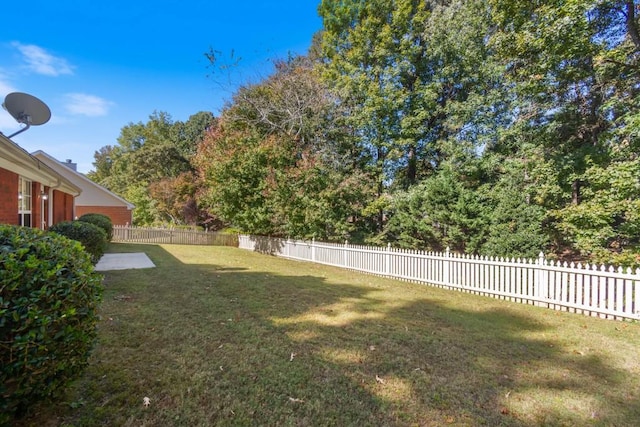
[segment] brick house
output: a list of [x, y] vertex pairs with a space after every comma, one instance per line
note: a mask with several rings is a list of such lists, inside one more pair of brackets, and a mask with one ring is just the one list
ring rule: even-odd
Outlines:
[[73, 219], [77, 214], [74, 201], [81, 192], [81, 188], [24, 150], [0, 132], [0, 223], [25, 226], [44, 229], [56, 223]]
[[36, 151], [31, 155], [82, 190], [81, 194], [76, 197], [75, 202], [75, 215], [78, 217], [88, 213], [98, 213], [103, 214], [109, 217], [114, 225], [132, 225], [132, 212], [135, 206], [129, 202], [96, 183], [87, 178], [84, 174], [77, 172], [76, 165], [69, 160], [65, 162], [61, 162], [42, 151]]

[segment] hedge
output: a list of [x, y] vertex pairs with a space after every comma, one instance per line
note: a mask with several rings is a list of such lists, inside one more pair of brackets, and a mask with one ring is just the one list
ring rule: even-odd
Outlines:
[[0, 425], [7, 425], [17, 415], [23, 414], [36, 402], [55, 398], [71, 381], [79, 376], [85, 366], [96, 339], [97, 308], [102, 296], [102, 277], [95, 272], [89, 255], [78, 242], [57, 234], [29, 228], [0, 225]]
[[110, 218], [106, 215], [98, 213], [88, 213], [79, 217], [78, 220], [81, 221], [91, 223], [103, 229], [107, 236], [107, 241], [110, 242], [113, 237], [113, 224]]
[[91, 223], [80, 221], [66, 221], [55, 224], [49, 228], [49, 231], [57, 233], [74, 240], [79, 241], [90, 255], [94, 266], [99, 261], [107, 247], [107, 235], [103, 229]]

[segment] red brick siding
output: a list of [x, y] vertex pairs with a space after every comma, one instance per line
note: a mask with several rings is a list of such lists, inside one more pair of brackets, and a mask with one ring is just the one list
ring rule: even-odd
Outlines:
[[75, 198], [73, 195], [67, 194], [65, 192], [65, 218], [70, 221], [75, 219]]
[[55, 190], [54, 189], [53, 194], [54, 201], [53, 206], [53, 224], [65, 221], [70, 221], [74, 219], [74, 198], [72, 195]]
[[16, 174], [5, 169], [0, 168], [0, 223], [16, 225], [18, 224], [18, 188], [19, 176]]
[[114, 225], [132, 225], [132, 211], [123, 206], [122, 207], [116, 206], [76, 206], [76, 215], [79, 217], [88, 213], [99, 213], [109, 217]]

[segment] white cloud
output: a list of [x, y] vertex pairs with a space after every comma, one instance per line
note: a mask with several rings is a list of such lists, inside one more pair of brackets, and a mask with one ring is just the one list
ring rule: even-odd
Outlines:
[[35, 73], [50, 76], [58, 76], [64, 74], [73, 74], [73, 67], [63, 58], [53, 56], [44, 49], [35, 45], [27, 45], [17, 42], [13, 42], [12, 45], [21, 52], [26, 63], [29, 69]]
[[94, 117], [107, 115], [109, 109], [114, 103], [99, 97], [92, 95], [80, 93], [70, 93], [65, 95], [66, 103], [65, 108], [70, 114], [77, 115], [82, 115]]

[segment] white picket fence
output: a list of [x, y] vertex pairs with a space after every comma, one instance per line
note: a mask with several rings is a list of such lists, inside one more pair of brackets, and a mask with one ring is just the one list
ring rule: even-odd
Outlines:
[[185, 229], [124, 226], [114, 225], [112, 242], [131, 243], [169, 244], [204, 245], [227, 246], [238, 247], [238, 240], [237, 235], [217, 232], [209, 232]]
[[455, 254], [450, 252], [438, 253], [398, 249], [389, 246], [385, 248], [344, 244], [334, 244], [311, 241], [300, 241], [257, 236], [239, 235], [240, 248], [298, 260], [308, 261], [350, 269], [372, 274], [438, 286], [486, 296], [611, 319], [631, 319], [640, 320], [640, 269], [635, 270], [602, 266], [560, 263], [546, 260], [541, 252], [539, 259], [506, 259]]

